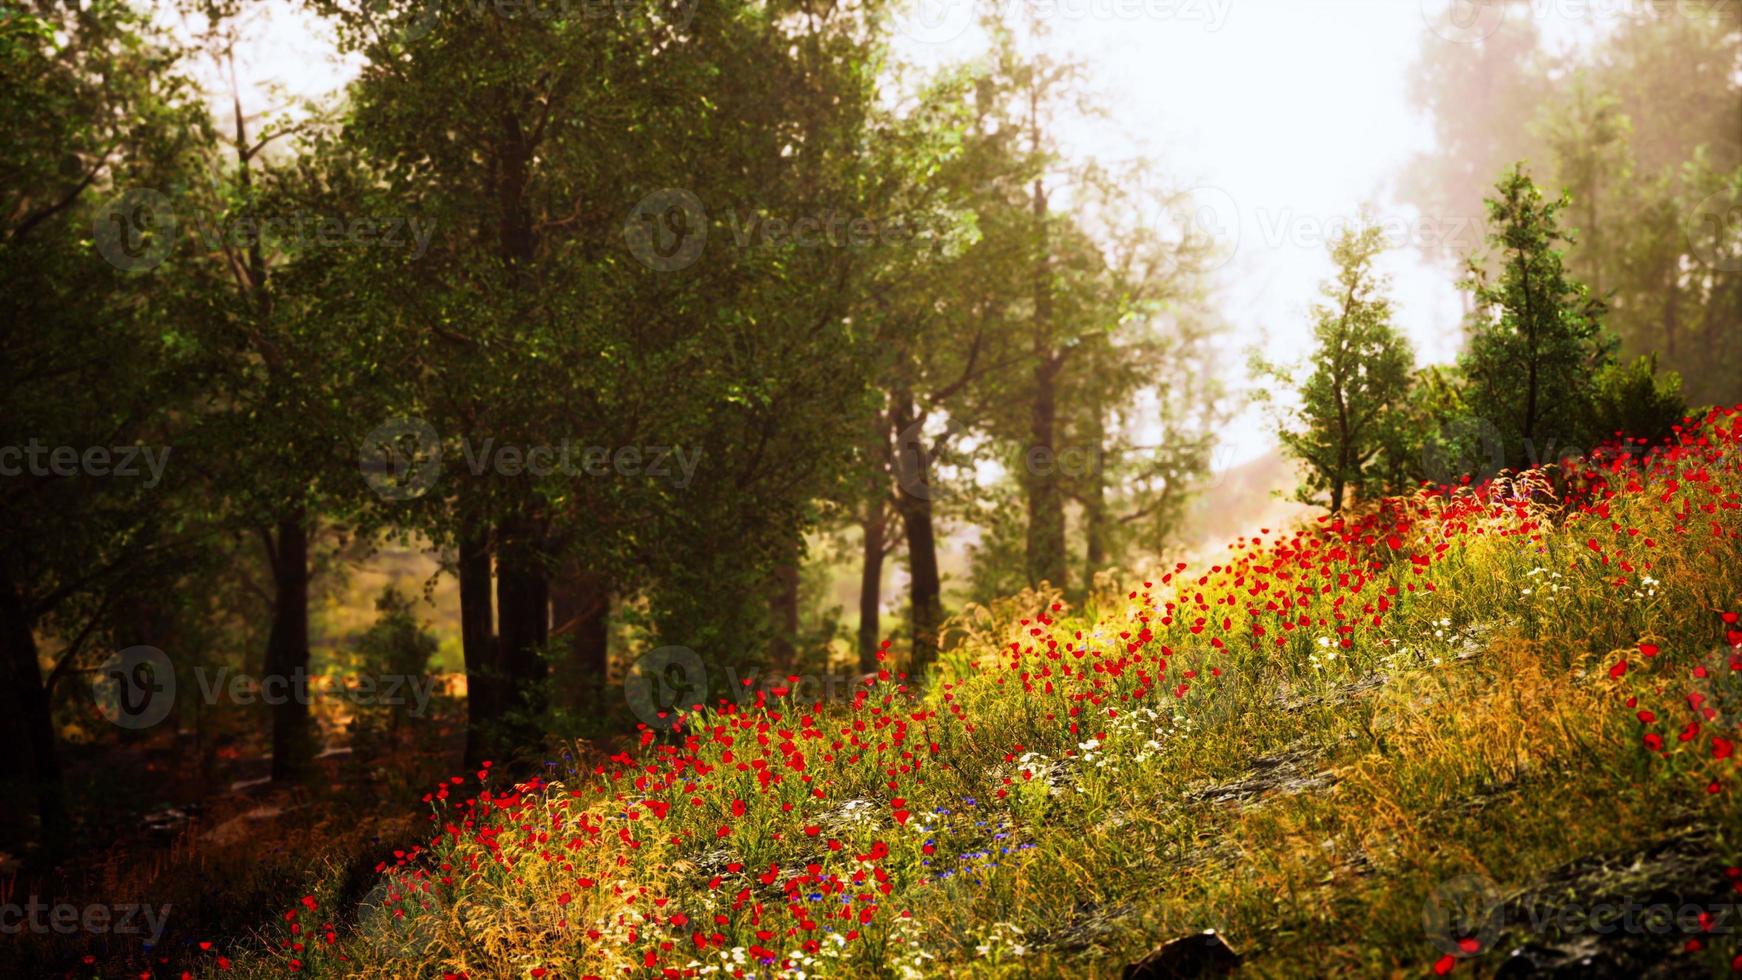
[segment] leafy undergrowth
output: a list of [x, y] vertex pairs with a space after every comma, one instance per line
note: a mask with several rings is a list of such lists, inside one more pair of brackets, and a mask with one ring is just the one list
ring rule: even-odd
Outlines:
[[[1163, 940], [1213, 927], [1225, 935], [1255, 975], [1490, 974], [1519, 946], [1549, 960], [1612, 942], [1616, 956], [1682, 975], [1728, 972], [1739, 951], [1729, 914], [1742, 847], [1734, 741], [1742, 702], [1742, 409], [1712, 412], [1652, 455], [1618, 452], [1574, 466], [1388, 502], [1372, 514], [1243, 539], [1213, 568], [1183, 567], [1073, 608], [1034, 593], [970, 615], [924, 690], [887, 671], [839, 704], [775, 702], [698, 711], [599, 768], [553, 767], [551, 780], [500, 786], [483, 770], [433, 791], [430, 842], [387, 860], [381, 882], [360, 907], [319, 891], [287, 914], [267, 953], [236, 957], [231, 971], [268, 974], [551, 977], [692, 975], [1065, 976], [1114, 974]], [[1606, 929], [1557, 915], [1577, 903], [1654, 903], [1673, 870], [1677, 897], [1709, 895], [1708, 916]]]

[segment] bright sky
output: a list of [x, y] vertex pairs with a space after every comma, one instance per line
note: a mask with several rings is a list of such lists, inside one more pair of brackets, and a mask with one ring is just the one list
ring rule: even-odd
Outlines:
[[[988, 1], [1032, 14], [1045, 26], [1044, 44], [1057, 56], [1080, 59], [1107, 118], [1075, 121], [1060, 135], [1073, 154], [1119, 161], [1140, 155], [1157, 160], [1170, 183], [1193, 190], [1203, 222], [1228, 244], [1231, 257], [1221, 270], [1220, 306], [1232, 329], [1225, 366], [1230, 381], [1244, 387], [1246, 349], [1261, 345], [1270, 359], [1295, 360], [1305, 356], [1309, 329], [1306, 311], [1331, 268], [1324, 243], [1369, 204], [1376, 218], [1402, 241], [1415, 234], [1452, 234], [1473, 242], [1479, 231], [1436, 227], [1394, 201], [1394, 184], [1412, 153], [1432, 147], [1431, 129], [1407, 106], [1406, 74], [1426, 32], [1437, 29], [1472, 38], [1497, 25], [1497, 8], [1454, 0], [1393, 0], [917, 0], [896, 45], [903, 56], [924, 65], [973, 57], [984, 41], [974, 23]], [[307, 97], [332, 93], [354, 70], [336, 61], [329, 31], [288, 0], [260, 0], [240, 72], [248, 112], [284, 103], [268, 87]], [[1449, 360], [1456, 348], [1460, 305], [1449, 268], [1428, 266], [1402, 244], [1387, 257], [1398, 317], [1424, 363]], [[1550, 43], [1564, 44], [1628, 0], [1533, 0], [1504, 16], [1533, 18]], [[1274, 444], [1259, 415], [1249, 410], [1223, 433], [1217, 465], [1231, 465], [1257, 456]]]

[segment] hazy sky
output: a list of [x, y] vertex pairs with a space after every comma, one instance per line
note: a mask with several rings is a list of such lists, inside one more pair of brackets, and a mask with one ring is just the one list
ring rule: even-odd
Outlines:
[[[1155, 159], [1172, 185], [1193, 188], [1201, 217], [1230, 246], [1230, 259], [1219, 271], [1221, 310], [1234, 329], [1225, 366], [1235, 384], [1245, 385], [1245, 348], [1261, 344], [1273, 360], [1303, 357], [1309, 329], [1306, 310], [1330, 268], [1324, 242], [1368, 205], [1400, 243], [1387, 258], [1399, 320], [1425, 363], [1449, 359], [1456, 348], [1459, 304], [1449, 268], [1426, 266], [1404, 240], [1413, 235], [1451, 234], [1473, 241], [1480, 231], [1436, 226], [1393, 201], [1394, 183], [1413, 152], [1432, 148], [1431, 129], [1407, 104], [1406, 74], [1426, 31], [1437, 30], [1476, 37], [1496, 26], [1496, 7], [1473, 7], [1463, 0], [1366, 0], [999, 0], [1011, 13], [1027, 12], [1044, 25], [1044, 43], [1055, 55], [1082, 60], [1107, 118], [1072, 122], [1060, 133], [1071, 153], [1118, 160], [1140, 155]], [[328, 30], [300, 13], [289, 0], [261, 0], [241, 71], [250, 113], [270, 104], [264, 85], [314, 96], [337, 90], [353, 72], [335, 58]], [[975, 23], [987, 0], [920, 0], [896, 41], [902, 56], [926, 64], [972, 57], [984, 44]], [[1534, 0], [1506, 16], [1534, 18], [1550, 43], [1569, 43], [1628, 0]], [[1250, 411], [1223, 434], [1219, 466], [1252, 458], [1274, 442]]]

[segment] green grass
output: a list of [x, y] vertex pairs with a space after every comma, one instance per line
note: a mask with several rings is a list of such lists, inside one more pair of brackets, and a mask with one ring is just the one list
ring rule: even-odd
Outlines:
[[[1569, 863], [1593, 856], [1623, 857], [1695, 828], [1716, 890], [1742, 855], [1734, 757], [1720, 758], [1742, 700], [1724, 614], [1742, 608], [1742, 450], [1734, 417], [1719, 413], [1653, 473], [1610, 474], [1614, 495], [1553, 500], [1539, 475], [1489, 492], [1397, 501], [1355, 523], [1241, 542], [1213, 569], [1180, 569], [1067, 608], [1056, 595], [1029, 592], [955, 621], [952, 648], [923, 688], [893, 676], [867, 688], [858, 704], [704, 712], [685, 719], [686, 738], [646, 732], [641, 753], [471, 802], [476, 775], [432, 803], [431, 846], [391, 862], [386, 906], [357, 910], [318, 890], [263, 954], [236, 959], [244, 975], [656, 976], [660, 975], [1111, 976], [1164, 940], [1214, 927], [1260, 976], [1491, 974], [1522, 934], [1483, 935], [1468, 953], [1423, 920], [1475, 875], [1496, 895], [1522, 900]], [[1680, 975], [1728, 972], [1736, 939], [1675, 933], [1652, 947]]]

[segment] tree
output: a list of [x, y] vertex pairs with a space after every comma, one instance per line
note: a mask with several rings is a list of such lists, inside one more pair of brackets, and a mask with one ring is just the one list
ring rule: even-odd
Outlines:
[[[52, 708], [56, 684], [89, 665], [90, 652], [115, 637], [115, 611], [167, 587], [198, 530], [167, 505], [189, 472], [168, 457], [191, 409], [207, 359], [181, 323], [188, 296], [174, 269], [190, 257], [189, 239], [175, 232], [175, 217], [197, 172], [195, 151], [209, 133], [209, 121], [182, 64], [185, 52], [123, 2], [66, 5], [46, 0], [0, 14], [0, 96], [12, 111], [0, 167], [7, 176], [0, 203], [0, 277], [0, 414], [20, 444], [9, 447], [0, 483], [0, 716], [21, 749], [0, 762], [0, 774], [30, 778], [47, 857], [56, 857], [71, 835]], [[155, 469], [139, 465], [138, 447], [147, 447], [159, 462]], [[123, 475], [119, 454], [130, 447], [135, 464]], [[46, 639], [54, 656], [45, 674], [41, 657]]]
[[[814, 9], [806, 3], [654, 4], [581, 11], [478, 5], [448, 8], [424, 32], [394, 29], [417, 21], [424, 4], [317, 0], [368, 61], [354, 89], [343, 144], [377, 174], [385, 204], [429, 215], [442, 234], [417, 267], [356, 269], [360, 296], [395, 296], [401, 304], [364, 303], [349, 318], [369, 323], [370, 351], [405, 367], [391, 385], [399, 411], [422, 418], [444, 445], [441, 492], [401, 511], [458, 555], [473, 760], [537, 744], [549, 655], [594, 657], [601, 675], [612, 597], [639, 597], [652, 640], [694, 647], [720, 662], [766, 655], [787, 604], [744, 600], [791, 588], [773, 569], [796, 564], [817, 500], [834, 491], [853, 449], [850, 427], [865, 396], [865, 334], [849, 316], [854, 274], [867, 254], [832, 228], [864, 216], [862, 162], [873, 87], [867, 8]], [[529, 472], [488, 453], [562, 444], [623, 450], [675, 446], [701, 463], [682, 479]], [[548, 609], [555, 598], [569, 643], [552, 644]], [[483, 466], [457, 465], [483, 451]]]
[[962, 458], [963, 442], [983, 426], [1004, 380], [1022, 361], [1006, 313], [1023, 274], [1022, 260], [1006, 234], [1013, 212], [1010, 188], [1025, 181], [1029, 161], [994, 114], [997, 70], [948, 71], [890, 114], [879, 145], [880, 199], [923, 231], [907, 247], [882, 250], [862, 285], [861, 319], [874, 342], [866, 354], [878, 392], [864, 416], [863, 473], [860, 666], [874, 670], [879, 640], [882, 564], [898, 543], [906, 548], [908, 572], [908, 638], [913, 666], [923, 666], [935, 656], [944, 615], [942, 580], [938, 562], [939, 527], [977, 494], [972, 460]]
[[[1380, 475], [1368, 467], [1384, 449], [1410, 387], [1413, 354], [1406, 340], [1391, 321], [1392, 306], [1385, 294], [1388, 280], [1374, 269], [1374, 261], [1384, 248], [1383, 230], [1371, 223], [1341, 233], [1329, 246], [1338, 273], [1323, 288], [1323, 301], [1314, 308], [1314, 345], [1310, 372], [1299, 387], [1301, 402], [1291, 421], [1278, 421], [1278, 437], [1284, 452], [1306, 465], [1306, 478], [1297, 495], [1305, 503], [1325, 503], [1333, 514], [1343, 511], [1349, 492], [1364, 498], [1382, 483]], [[1259, 361], [1258, 368], [1287, 384], [1290, 376]]]
[[[1446, 233], [1423, 235], [1417, 243], [1425, 258], [1456, 265], [1477, 242], [1464, 229], [1479, 229], [1484, 212], [1483, 198], [1495, 174], [1513, 160], [1541, 158], [1541, 144], [1529, 125], [1552, 86], [1546, 74], [1549, 60], [1541, 47], [1536, 18], [1521, 14], [1502, 15], [1498, 29], [1476, 42], [1423, 31], [1423, 46], [1407, 84], [1410, 103], [1429, 117], [1436, 137], [1434, 147], [1410, 160], [1399, 177], [1400, 197], [1415, 207], [1427, 224]], [[1500, 0], [1522, 8], [1523, 0]]]
[[1629, 357], [1658, 353], [1663, 367], [1680, 372], [1695, 403], [1735, 401], [1742, 354], [1733, 325], [1742, 309], [1742, 287], [1735, 286], [1736, 204], [1723, 188], [1742, 179], [1742, 15], [1729, 5], [1669, 10], [1647, 4], [1621, 14], [1589, 44], [1554, 53], [1543, 48], [1530, 16], [1505, 16], [1496, 32], [1471, 44], [1428, 35], [1409, 86], [1413, 102], [1431, 117], [1438, 146], [1411, 162], [1401, 178], [1402, 196], [1434, 227], [1451, 233], [1425, 236], [1421, 244], [1429, 256], [1467, 252], [1480, 245], [1460, 233], [1480, 225], [1483, 197], [1495, 173], [1514, 159], [1550, 167], [1548, 185], [1567, 189], [1576, 240], [1566, 246], [1567, 267], [1605, 304], [1604, 320]]
[[1552, 445], [1589, 447], [1595, 433], [1590, 430], [1592, 378], [1613, 356], [1614, 342], [1602, 332], [1600, 302], [1566, 272], [1560, 246], [1567, 241], [1557, 220], [1566, 200], [1547, 200], [1519, 165], [1504, 174], [1488, 204], [1493, 261], [1501, 271], [1492, 279], [1475, 256], [1470, 260], [1464, 286], [1473, 297], [1468, 348], [1459, 361], [1468, 383], [1466, 404], [1496, 429], [1507, 467], [1522, 468], [1549, 451]]

